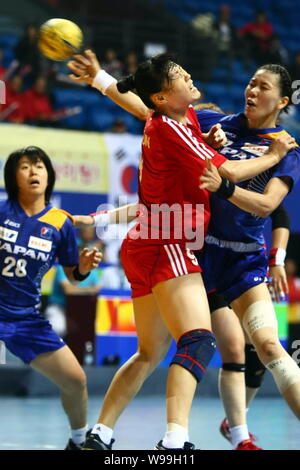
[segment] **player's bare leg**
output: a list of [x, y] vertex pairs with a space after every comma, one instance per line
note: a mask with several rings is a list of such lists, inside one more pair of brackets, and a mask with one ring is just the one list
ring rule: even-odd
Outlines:
[[112, 443], [113, 429], [117, 420], [121, 414], [140, 389], [146, 379], [161, 361], [167, 352], [172, 339], [160, 315], [156, 301], [152, 293], [151, 294], [133, 299], [133, 304], [136, 328], [138, 339], [138, 350], [116, 373], [104, 398], [98, 421], [98, 423], [93, 428], [92, 433], [85, 445], [85, 449], [104, 450], [111, 448]]
[[[190, 344], [181, 349], [180, 343], [185, 336], [190, 337], [192, 345], [200, 344], [199, 357], [203, 357], [203, 351], [205, 347], [213, 349], [215, 345], [213, 337], [208, 331], [207, 338], [192, 338], [193, 331], [198, 332], [205, 330], [211, 330], [209, 307], [201, 275], [197, 273], [171, 279], [157, 284], [153, 289], [162, 316], [169, 330], [176, 341], [178, 346], [177, 353], [182, 365], [174, 363], [170, 366], [167, 383], [167, 421], [168, 425], [166, 434], [162, 443], [163, 448], [171, 448], [182, 447], [184, 442], [188, 441], [188, 423], [190, 410], [197, 383], [195, 376], [188, 369], [184, 367], [185, 359], [190, 357], [194, 352], [189, 353]], [[209, 350], [210, 358], [213, 352]], [[193, 360], [192, 364], [197, 362]]]
[[88, 396], [86, 384], [86, 377], [84, 372], [73, 353], [67, 345], [56, 351], [41, 354], [34, 359], [29, 365], [57, 385], [60, 391], [62, 404], [68, 418], [72, 432], [72, 438], [75, 442], [77, 437], [79, 443], [84, 441], [87, 428], [87, 408]]
[[152, 293], [149, 295], [133, 299], [134, 314], [138, 338], [138, 351], [117, 371], [105, 396], [98, 422], [102, 423], [111, 428], [113, 428], [117, 420], [125, 408], [138, 392], [146, 379], [165, 356], [171, 344], [171, 337], [160, 315], [156, 301]]
[[[244, 352], [244, 336], [238, 319], [230, 309], [225, 307], [214, 311], [211, 317], [213, 331], [216, 337], [217, 343], [222, 359], [224, 365], [229, 364], [244, 365], [245, 361]], [[230, 427], [238, 426], [246, 423], [245, 410], [246, 406], [245, 395], [245, 382], [244, 373], [221, 368], [219, 375], [219, 390]]]
[[275, 324], [276, 318], [269, 292], [267, 288], [266, 284], [261, 284], [248, 290], [238, 299], [232, 303], [234, 310], [240, 318], [257, 351], [259, 357], [263, 364], [269, 369], [273, 376], [281, 393], [297, 417], [300, 418], [300, 370], [294, 360], [288, 354], [281, 345], [278, 336], [277, 329]]

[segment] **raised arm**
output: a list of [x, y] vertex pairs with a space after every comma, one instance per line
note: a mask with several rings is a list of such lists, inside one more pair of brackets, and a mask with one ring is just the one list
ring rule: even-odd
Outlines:
[[75, 226], [77, 227], [89, 225], [94, 226], [105, 226], [110, 224], [129, 223], [137, 217], [139, 209], [139, 204], [140, 203], [136, 202], [107, 211], [103, 211], [96, 213], [88, 215], [77, 215], [73, 216]]
[[131, 92], [123, 94], [119, 93], [116, 85], [117, 81], [103, 70], [95, 54], [90, 50], [86, 50], [83, 55], [74, 55], [74, 60], [68, 62], [69, 69], [73, 72], [70, 76], [71, 79], [76, 82], [85, 82], [93, 86], [106, 95], [121, 107], [141, 120], [146, 120], [151, 112], [137, 95]]

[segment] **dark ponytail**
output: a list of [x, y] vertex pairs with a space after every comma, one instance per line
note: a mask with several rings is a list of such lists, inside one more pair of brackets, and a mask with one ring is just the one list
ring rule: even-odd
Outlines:
[[164, 89], [165, 85], [171, 83], [172, 77], [170, 72], [177, 66], [174, 55], [173, 54], [165, 54], [160, 54], [140, 64], [137, 69], [134, 75], [131, 75], [121, 80], [117, 84], [117, 88], [120, 93], [125, 93], [131, 90], [134, 90], [149, 109], [154, 109], [155, 107], [151, 99], [151, 95], [159, 92]]
[[123, 94], [135, 89], [135, 80], [133, 75], [132, 74], [118, 81], [117, 86], [118, 91]]
[[292, 85], [292, 81], [289, 73], [286, 68], [280, 65], [276, 64], [266, 64], [260, 67], [259, 67], [257, 71], [260, 70], [264, 70], [272, 73], [279, 76], [279, 81], [280, 91], [281, 97], [287, 96], [289, 98], [289, 102], [286, 107], [282, 110], [286, 113], [288, 113], [288, 109], [291, 103], [292, 94], [293, 92]]

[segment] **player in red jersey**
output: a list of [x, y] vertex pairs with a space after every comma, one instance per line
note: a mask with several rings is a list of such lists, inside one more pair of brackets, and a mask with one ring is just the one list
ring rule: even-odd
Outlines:
[[[128, 278], [132, 285], [133, 303], [139, 343], [138, 350], [116, 374], [105, 397], [99, 419], [85, 445], [85, 449], [98, 450], [111, 449], [113, 428], [118, 417], [138, 391], [144, 381], [163, 357], [170, 343], [170, 335], [177, 341], [177, 351], [171, 363], [167, 384], [167, 431], [162, 441], [157, 444], [156, 449], [194, 449], [188, 438], [188, 417], [197, 382], [205, 375], [207, 366], [215, 350], [215, 340], [212, 334], [208, 304], [199, 267], [190, 248], [199, 248], [204, 237], [210, 216], [209, 193], [198, 189], [198, 178], [206, 165], [205, 159], [211, 160], [223, 175], [236, 179], [241, 179], [255, 175], [277, 163], [290, 147], [292, 139], [284, 138], [273, 145], [269, 153], [254, 161], [230, 162], [209, 147], [203, 138], [194, 111], [190, 106], [200, 95], [199, 91], [194, 87], [190, 75], [168, 56], [160, 55], [140, 65], [135, 75], [118, 84], [118, 92], [125, 93], [134, 88], [145, 105], [156, 110], [150, 115], [145, 128], [140, 174], [139, 195], [142, 208], [138, 223], [129, 233], [122, 246], [122, 261]], [[75, 73], [85, 73], [85, 59], [81, 56], [80, 61], [71, 65]]]

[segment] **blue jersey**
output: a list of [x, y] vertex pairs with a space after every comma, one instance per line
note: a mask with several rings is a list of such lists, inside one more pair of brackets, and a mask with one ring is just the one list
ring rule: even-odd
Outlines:
[[40, 300], [40, 287], [42, 278], [53, 264], [56, 258], [64, 266], [75, 266], [78, 262], [78, 251], [74, 228], [68, 214], [61, 210], [48, 205], [44, 210], [33, 216], [28, 216], [16, 201], [8, 200], [0, 203], [0, 319], [19, 318], [36, 313]]
[[[280, 126], [269, 129], [248, 129], [246, 119], [242, 113], [230, 115], [225, 115], [211, 110], [198, 110], [197, 115], [202, 131], [207, 132], [215, 123], [220, 123], [228, 139], [228, 143], [219, 152], [231, 160], [242, 160], [262, 156], [267, 150], [273, 138], [286, 131]], [[243, 251], [242, 247], [243, 243], [247, 244], [247, 251], [255, 251], [264, 244], [263, 229], [266, 219], [244, 211], [233, 204], [212, 193], [211, 202], [211, 208], [212, 216], [208, 232], [208, 237], [211, 243], [220, 244], [220, 240], [236, 242], [234, 251]], [[293, 186], [300, 177], [300, 148], [295, 146], [279, 164], [255, 177], [237, 184], [241, 187], [251, 191], [262, 193], [271, 178], [288, 176]]]

